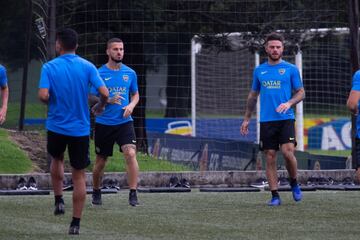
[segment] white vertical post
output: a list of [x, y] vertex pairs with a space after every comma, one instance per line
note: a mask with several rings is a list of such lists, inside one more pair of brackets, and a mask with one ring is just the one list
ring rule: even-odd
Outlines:
[[[256, 108], [256, 114], [257, 112], [256, 121], [256, 143], [259, 144], [260, 142], [260, 94], [258, 97]], [[258, 52], [255, 52], [255, 67], [259, 66], [260, 62], [260, 56]]]
[[195, 137], [196, 135], [196, 67], [195, 69], [196, 60], [195, 56], [197, 52], [195, 40], [196, 36], [194, 36], [191, 41], [191, 112], [192, 132], [192, 136]]
[[[296, 134], [297, 146], [297, 150], [304, 151], [304, 128], [303, 109], [303, 103], [301, 100], [296, 106]], [[299, 70], [301, 79], [302, 81], [302, 71], [303, 67], [302, 60], [302, 53], [300, 49], [299, 49], [295, 57], [295, 63]]]

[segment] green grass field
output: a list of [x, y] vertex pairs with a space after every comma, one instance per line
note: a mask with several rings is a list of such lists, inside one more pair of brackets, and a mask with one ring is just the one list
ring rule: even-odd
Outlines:
[[[270, 240], [344, 240], [359, 239], [360, 231], [358, 227], [360, 203], [360, 192], [319, 191], [315, 192], [305, 192], [303, 201], [297, 204], [293, 201], [290, 193], [281, 193], [283, 205], [279, 207], [269, 207], [265, 204], [269, 196], [269, 192], [251, 193], [203, 193], [196, 190], [190, 193], [160, 193], [139, 193], [139, 198], [141, 205], [135, 208], [129, 206], [127, 202], [127, 191], [123, 191], [117, 194], [103, 196], [103, 205], [99, 207], [90, 206], [90, 195], [88, 195], [85, 209], [81, 224], [81, 235], [75, 239], [97, 240], [102, 239], [157, 239], [176, 240], [180, 239], [203, 240], [213, 239]], [[0, 239], [74, 239], [67, 236], [68, 225], [71, 219], [71, 194], [65, 195], [66, 211], [64, 216], [54, 216], [52, 212], [53, 208], [53, 196], [0, 196], [0, 207], [1, 211], [0, 226]]]
[[[18, 126], [20, 110], [20, 103], [14, 103], [10, 102], [8, 106], [8, 110], [6, 122], [4, 123], [4, 127], [9, 128], [7, 127], [14, 128]], [[46, 116], [46, 107], [44, 104], [38, 103], [27, 103], [25, 109], [25, 118], [45, 118]], [[27, 126], [26, 128], [29, 129], [36, 128], [40, 128], [40, 126], [35, 126], [31, 127]]]
[[[193, 169], [184, 165], [176, 164], [170, 162], [166, 160], [160, 160], [152, 157], [148, 155], [142, 153], [138, 153], [137, 158], [139, 166], [140, 171], [189, 171]], [[105, 168], [105, 171], [110, 172], [126, 172], [126, 166], [123, 154], [119, 152], [119, 148], [116, 144], [114, 147], [114, 155], [108, 159], [108, 162]], [[92, 169], [92, 167], [95, 161], [96, 156], [94, 148], [94, 144], [91, 140], [90, 147], [90, 153], [91, 165], [87, 168], [90, 172]]]
[[[27, 173], [33, 170], [32, 162], [24, 152], [15, 144], [9, 140], [7, 131], [3, 129], [0, 129], [0, 174], [6, 174]], [[140, 171], [188, 171], [192, 170], [191, 168], [183, 165], [175, 164], [165, 160], [161, 160], [153, 158], [147, 154], [138, 153], [137, 158], [139, 165]], [[118, 147], [114, 146], [114, 155], [110, 157], [106, 166], [105, 171], [110, 172], [125, 172], [126, 168], [125, 161], [121, 152], [120, 154]], [[95, 155], [94, 144], [91, 140], [90, 147], [90, 153], [91, 165], [87, 169], [88, 171], [92, 171], [92, 166], [95, 161]], [[65, 161], [68, 162], [68, 157], [65, 153]]]
[[5, 173], [23, 173], [30, 172], [32, 169], [32, 163], [29, 159], [24, 152], [23, 152], [13, 143], [8, 140], [8, 134], [6, 130], [0, 129], [0, 174]]

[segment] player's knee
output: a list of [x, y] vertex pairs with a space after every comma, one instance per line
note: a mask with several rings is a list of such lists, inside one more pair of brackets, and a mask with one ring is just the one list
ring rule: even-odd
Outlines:
[[136, 160], [136, 151], [132, 149], [124, 153], [125, 157], [127, 161], [132, 161]]
[[294, 152], [294, 148], [290, 147], [283, 147], [281, 150], [282, 153], [285, 159], [293, 159], [295, 157]]
[[96, 161], [95, 167], [101, 169], [105, 167], [106, 163], [106, 161], [100, 160], [98, 161]]
[[295, 156], [293, 151], [288, 149], [284, 151], [283, 150], [283, 155], [286, 161], [287, 160], [291, 160], [295, 159]]
[[74, 183], [77, 182], [81, 183], [80, 184], [86, 181], [86, 179], [85, 170], [83, 169], [74, 169], [73, 167], [72, 172], [72, 179]]
[[105, 166], [107, 159], [107, 157], [99, 155], [97, 155], [95, 163], [95, 166]]
[[267, 161], [275, 161], [276, 159], [276, 151], [269, 150], [265, 150], [265, 154]]

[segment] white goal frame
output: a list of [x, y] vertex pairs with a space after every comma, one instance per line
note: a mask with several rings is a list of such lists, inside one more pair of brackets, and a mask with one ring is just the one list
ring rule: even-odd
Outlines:
[[[191, 112], [192, 132], [192, 136], [196, 138], [196, 76], [196, 55], [200, 52], [201, 48], [201, 44], [197, 41], [198, 37], [196, 34], [191, 40]], [[296, 132], [297, 146], [297, 150], [304, 151], [304, 130], [303, 105], [302, 101], [296, 105]], [[295, 57], [295, 63], [299, 70], [301, 78], [302, 80], [302, 54], [300, 50], [299, 50], [294, 57]], [[259, 106], [260, 99], [258, 99], [257, 108], [257, 115], [256, 119], [257, 125], [256, 133], [257, 137], [257, 143], [259, 143], [260, 131], [260, 119], [259, 112], [260, 104]], [[255, 52], [255, 59], [254, 68], [260, 64], [260, 57], [258, 52]], [[231, 33], [229, 35], [239, 35], [242, 33]]]

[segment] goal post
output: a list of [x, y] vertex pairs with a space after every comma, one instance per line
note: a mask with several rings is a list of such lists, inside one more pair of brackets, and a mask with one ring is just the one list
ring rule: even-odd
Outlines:
[[[297, 146], [297, 150], [304, 151], [304, 127], [303, 100], [296, 105], [296, 134]], [[295, 63], [299, 70], [301, 79], [303, 82], [302, 77], [302, 71], [303, 67], [302, 62], [302, 53], [300, 49], [299, 48], [295, 56]]]
[[[249, 41], [253, 40], [248, 33], [229, 33], [227, 34], [217, 34], [212, 36], [214, 39], [204, 44], [199, 36], [195, 35], [191, 41], [191, 104], [192, 136], [196, 136], [207, 137], [209, 132], [218, 131], [231, 128], [231, 135], [228, 139], [248, 141], [259, 143], [259, 134], [260, 130], [259, 117], [259, 99], [256, 112], [256, 118], [252, 119], [253, 124], [251, 129], [252, 137], [248, 138], [241, 136], [239, 131], [246, 104], [248, 93], [251, 87], [252, 79], [252, 73], [255, 67], [259, 65], [265, 56], [261, 56], [258, 50], [253, 50], [254, 44]], [[303, 105], [301, 101], [296, 107], [296, 135], [298, 143], [297, 150], [304, 150]], [[297, 51], [296, 55], [286, 56], [294, 62], [302, 74], [302, 56], [301, 51]], [[210, 99], [217, 93], [224, 94], [224, 100], [220, 104]], [[211, 127], [205, 124], [210, 118], [213, 125], [217, 125], [217, 127]], [[229, 122], [229, 118], [238, 119], [237, 125]], [[220, 138], [227, 138], [226, 134], [217, 133]], [[227, 122], [229, 126], [224, 126]]]
[[195, 137], [196, 135], [196, 54], [200, 51], [201, 45], [200, 43], [196, 41], [197, 36], [194, 36], [191, 41], [191, 112], [192, 132], [192, 136]]

